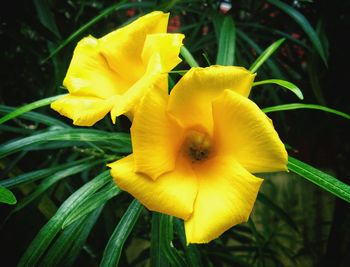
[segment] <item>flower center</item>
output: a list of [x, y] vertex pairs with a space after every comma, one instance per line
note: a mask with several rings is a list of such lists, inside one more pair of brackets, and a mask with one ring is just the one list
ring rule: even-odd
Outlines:
[[201, 131], [195, 130], [189, 130], [186, 135], [184, 143], [184, 150], [185, 154], [189, 156], [192, 162], [200, 162], [206, 160], [209, 156], [211, 152], [212, 144], [210, 136], [206, 133]]

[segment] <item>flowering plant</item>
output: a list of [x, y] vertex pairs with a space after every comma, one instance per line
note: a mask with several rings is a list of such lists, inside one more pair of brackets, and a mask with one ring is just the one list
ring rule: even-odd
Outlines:
[[[19, 210], [53, 185], [67, 176], [86, 171], [89, 177], [83, 186], [68, 197], [35, 237], [20, 259], [18, 266], [34, 266], [40, 263], [45, 266], [72, 265], [76, 259], [107, 201], [117, 196], [129, 206], [118, 219], [116, 228], [110, 235], [100, 261], [100, 266], [117, 266], [122, 260], [123, 246], [138, 220], [143, 220], [151, 225], [151, 229], [138, 228], [150, 235], [145, 245], [150, 248], [151, 266], [205, 266], [204, 255], [200, 256], [200, 243], [222, 244], [222, 250], [233, 244], [232, 233], [246, 222], [258, 243], [259, 235], [251, 215], [257, 198], [277, 213], [290, 227], [295, 228], [293, 221], [275, 204], [259, 191], [264, 179], [276, 172], [280, 180], [292, 171], [350, 203], [350, 187], [336, 178], [288, 155], [286, 148], [294, 150], [282, 142], [274, 122], [265, 113], [290, 109], [307, 108], [323, 110], [350, 119], [348, 114], [319, 105], [297, 104], [279, 105], [262, 109], [253, 100], [254, 87], [269, 84], [277, 84], [303, 99], [302, 91], [292, 83], [282, 79], [258, 79], [260, 68], [286, 39], [276, 40], [254, 60], [250, 67], [234, 66], [234, 59], [236, 31], [232, 17], [227, 15], [230, 6], [226, 2], [220, 25], [215, 65], [210, 63], [210, 58], [204, 54], [208, 66], [201, 67], [186, 46], [187, 34], [167, 32], [170, 13], [159, 11], [148, 12], [99, 38], [86, 36], [77, 43], [62, 83], [68, 93], [40, 100], [9, 113], [0, 119], [1, 124], [37, 107], [50, 104], [52, 109], [73, 121], [74, 127], [57, 120], [43, 119], [51, 128], [35, 135], [5, 143], [0, 150], [0, 155], [4, 157], [23, 149], [72, 147], [82, 155], [81, 159], [74, 159], [58, 167], [21, 175], [14, 179], [0, 180], [0, 201], [9, 204], [15, 204], [16, 198], [8, 189], [47, 177], [35, 190], [16, 205], [12, 213]], [[181, 24], [177, 14], [175, 23], [171, 24], [170, 31], [178, 31]], [[99, 127], [104, 122], [109, 130], [93, 129], [84, 127]], [[208, 28], [203, 27], [202, 38], [208, 34]], [[238, 258], [239, 265], [247, 264]], [[127, 12], [134, 16], [134, 8]], [[123, 2], [112, 8], [123, 7]], [[95, 172], [95, 179], [89, 176]]]

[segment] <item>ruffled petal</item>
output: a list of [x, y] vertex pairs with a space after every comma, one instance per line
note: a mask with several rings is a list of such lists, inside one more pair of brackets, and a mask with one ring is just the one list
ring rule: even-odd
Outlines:
[[200, 125], [205, 128], [208, 133], [212, 133], [212, 128], [213, 124], [212, 117], [212, 108], [211, 104], [213, 100], [221, 94], [225, 89], [229, 89], [238, 93], [244, 96], [248, 96], [255, 75], [241, 67], [229, 66], [212, 66], [205, 68], [196, 67], [187, 72], [174, 87], [171, 93], [168, 110], [179, 122], [184, 128]]
[[159, 34], [151, 34], [146, 37], [145, 44], [142, 53], [142, 58], [143, 62], [147, 67], [147, 72], [150, 73], [157, 71], [164, 72], [168, 72], [181, 62], [181, 60], [179, 57], [180, 49], [182, 45], [182, 40], [186, 37], [182, 34], [172, 34], [163, 33]]
[[182, 138], [182, 130], [166, 113], [166, 108], [168, 101], [168, 95], [166, 90], [155, 88], [147, 93], [143, 99], [135, 115], [131, 129], [131, 133], [135, 165], [135, 171], [145, 174], [155, 180], [159, 176], [164, 173], [173, 170]]
[[206, 243], [216, 238], [234, 225], [247, 221], [253, 207], [258, 191], [263, 180], [252, 175], [247, 171], [236, 161], [231, 157], [215, 157], [195, 166], [195, 170], [199, 183], [197, 197], [195, 201], [193, 214], [185, 223], [185, 227], [187, 243]]
[[98, 40], [91, 36], [82, 39], [77, 45], [74, 51], [73, 57], [72, 59], [63, 83], [70, 93], [76, 95], [96, 97], [104, 99], [111, 97], [111, 96], [123, 93], [131, 84], [122, 79], [119, 75], [110, 69], [104, 57], [99, 51], [99, 45]]
[[230, 90], [226, 90], [223, 94], [213, 102], [214, 133], [215, 145], [217, 153], [232, 156], [246, 169], [252, 173], [280, 171], [287, 171], [287, 153], [283, 144], [273, 126], [270, 120], [259, 108], [254, 102]]
[[107, 100], [95, 97], [86, 96], [82, 96], [66, 95], [51, 103], [51, 108], [58, 112], [62, 115], [67, 117], [73, 120], [73, 125], [84, 126], [91, 126], [104, 117], [111, 109], [113, 105], [113, 98]]
[[99, 39], [101, 47], [101, 51], [112, 69], [126, 79], [133, 83], [137, 81], [145, 73], [147, 65], [143, 64], [141, 56], [145, 41], [147, 35], [157, 33], [166, 33], [169, 14], [158, 11], [154, 11], [139, 18], [133, 22], [125, 26], [110, 33]]
[[128, 192], [137, 199], [150, 210], [159, 212], [185, 219], [189, 217], [193, 211], [193, 204], [197, 193], [198, 185], [197, 179], [189, 165], [181, 157], [179, 160], [174, 171], [164, 174], [154, 181], [145, 175], [134, 172], [134, 161], [133, 154], [108, 165], [111, 169], [111, 173], [117, 185], [122, 189]]

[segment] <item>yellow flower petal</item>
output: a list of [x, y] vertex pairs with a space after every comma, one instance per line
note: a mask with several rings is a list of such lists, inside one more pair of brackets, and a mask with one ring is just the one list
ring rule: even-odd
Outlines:
[[177, 84], [173, 88], [169, 102], [169, 111], [179, 122], [184, 128], [192, 127], [198, 125], [202, 125], [208, 133], [212, 133], [212, 114], [211, 105], [212, 101], [222, 93], [224, 89], [229, 89], [245, 96], [248, 96], [250, 91], [253, 80], [255, 75], [241, 67], [229, 66], [211, 66], [206, 68], [193, 68], [185, 74]]
[[151, 34], [146, 37], [145, 43], [142, 54], [142, 59], [145, 65], [148, 65], [147, 70], [148, 73], [156, 71], [167, 72], [174, 68], [181, 60], [179, 57], [180, 49], [182, 45], [182, 41], [184, 38], [184, 34], [172, 34], [162, 33], [160, 34]]
[[141, 56], [143, 48], [147, 35], [157, 33], [166, 33], [169, 14], [158, 11], [154, 11], [139, 18], [125, 27], [116, 30], [99, 39], [101, 47], [101, 51], [111, 68], [122, 76], [129, 79], [133, 83], [137, 81], [146, 71], [146, 65], [143, 64]]
[[111, 70], [108, 65], [105, 58], [100, 53], [98, 40], [90, 36], [83, 39], [78, 43], [74, 51], [73, 57], [72, 59], [63, 83], [70, 93], [76, 95], [97, 97], [105, 99], [115, 95], [123, 93], [131, 84], [125, 81], [116, 73]]
[[81, 96], [67, 95], [51, 103], [51, 108], [57, 111], [62, 115], [72, 119], [74, 125], [83, 126], [90, 126], [103, 118], [110, 110], [113, 104], [113, 98], [106, 100], [100, 98], [87, 96]]
[[187, 243], [206, 243], [216, 238], [234, 225], [247, 221], [253, 207], [258, 191], [263, 180], [252, 175], [247, 171], [236, 161], [231, 157], [216, 157], [200, 164], [195, 165], [195, 172], [198, 178], [199, 184], [197, 196], [195, 201], [193, 214], [185, 223], [185, 227]]
[[234, 156], [237, 161], [246, 169], [251, 173], [268, 172], [287, 170], [287, 153], [283, 144], [269, 119], [259, 108], [254, 102], [230, 90], [225, 90], [223, 94], [213, 102], [214, 136], [217, 153], [221, 154]]
[[140, 104], [135, 116], [131, 129], [131, 133], [135, 165], [135, 171], [144, 173], [155, 180], [159, 176], [164, 173], [174, 169], [176, 159], [182, 137], [182, 129], [172, 120], [166, 115], [166, 108], [168, 101], [168, 95], [166, 90], [155, 88], [147, 93]]
[[197, 188], [198, 184], [197, 179], [189, 165], [180, 157], [175, 171], [167, 173], [161, 176], [155, 181], [144, 175], [134, 172], [134, 161], [133, 154], [108, 165], [111, 169], [111, 174], [119, 187], [132, 195], [150, 210], [160, 212], [181, 218], [186, 219], [190, 216], [193, 210], [193, 205], [197, 192]]

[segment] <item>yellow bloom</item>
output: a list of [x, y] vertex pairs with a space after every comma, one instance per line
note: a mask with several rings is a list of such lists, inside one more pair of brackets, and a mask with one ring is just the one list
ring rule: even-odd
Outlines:
[[133, 154], [109, 165], [116, 183], [124, 190], [129, 192], [149, 209], [182, 218], [185, 222], [187, 243], [205, 243], [217, 237], [232, 226], [247, 220], [252, 209], [262, 180], [250, 173], [269, 172], [287, 170], [287, 154], [283, 144], [269, 119], [256, 104], [247, 98], [255, 75], [243, 68], [230, 66], [212, 66], [207, 68], [193, 68], [177, 83], [169, 96], [161, 88], [149, 91], [136, 111], [131, 131]]
[[147, 91], [151, 89], [156, 85], [167, 92], [167, 73], [181, 61], [178, 56], [184, 35], [180, 34], [167, 34], [166, 32], [169, 15], [159, 11], [155, 11], [140, 18], [128, 25], [112, 32], [99, 39], [90, 36], [83, 39], [78, 43], [63, 83], [68, 90], [69, 94], [52, 103], [51, 107], [62, 115], [71, 118], [76, 126], [90, 126], [100, 120], [109, 112], [114, 123], [117, 116], [126, 114], [131, 120], [139, 102]]

